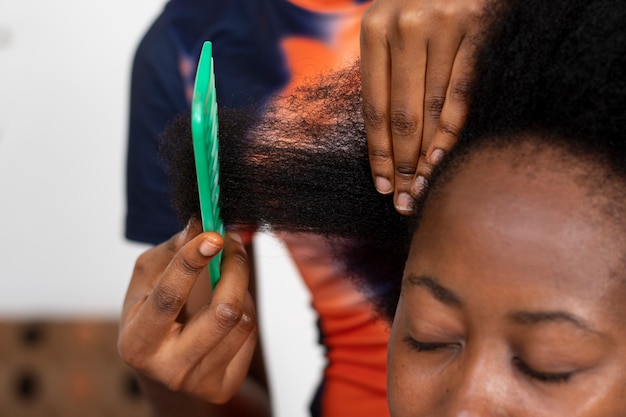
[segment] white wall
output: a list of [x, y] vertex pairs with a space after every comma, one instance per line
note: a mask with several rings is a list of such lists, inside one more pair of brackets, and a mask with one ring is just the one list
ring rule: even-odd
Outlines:
[[6, 38], [0, 52], [0, 230], [3, 291], [0, 296], [0, 312], [72, 314], [82, 312], [97, 314], [113, 312], [118, 307], [133, 259], [141, 248], [124, 245], [121, 239], [123, 166], [129, 68], [132, 51], [141, 33], [162, 6], [162, 2], [109, 0], [97, 2], [74, 0], [44, 1], [0, 0], [0, 27]]
[[[128, 87], [132, 53], [141, 35], [163, 6], [165, 1], [127, 0], [90, 1], [80, 0], [31, 1], [0, 0], [0, 283], [0, 318], [40, 316], [53, 317], [117, 317], [135, 257], [146, 247], [124, 241], [122, 233], [124, 211], [123, 184]], [[307, 308], [308, 298], [282, 248], [271, 237], [260, 237], [261, 287], [261, 317], [279, 417], [302, 417], [321, 365], [320, 350], [313, 348], [315, 337], [311, 312]], [[285, 307], [290, 313], [286, 323]]]

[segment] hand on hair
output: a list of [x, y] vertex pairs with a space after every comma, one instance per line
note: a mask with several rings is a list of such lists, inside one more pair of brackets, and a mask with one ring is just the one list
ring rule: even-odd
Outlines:
[[[142, 375], [162, 384], [171, 391], [181, 392], [211, 403], [221, 404], [232, 398], [242, 385], [247, 375], [257, 340], [257, 331], [254, 303], [248, 291], [249, 267], [246, 252], [237, 235], [227, 235], [225, 239], [214, 233], [201, 233], [199, 222], [191, 222], [186, 229], [166, 242], [147, 251], [138, 258], [126, 295], [121, 319], [118, 346], [122, 359]], [[209, 262], [223, 247], [222, 277], [209, 302], [185, 317], [184, 309], [193, 286]]]
[[394, 204], [401, 214], [410, 214], [415, 197], [421, 193], [433, 168], [455, 144], [467, 114], [467, 98], [472, 66], [475, 36], [479, 30], [480, 16], [486, 0], [375, 0], [362, 17], [361, 38], [361, 63], [364, 115], [372, 174], [378, 191], [384, 194], [394, 193]]

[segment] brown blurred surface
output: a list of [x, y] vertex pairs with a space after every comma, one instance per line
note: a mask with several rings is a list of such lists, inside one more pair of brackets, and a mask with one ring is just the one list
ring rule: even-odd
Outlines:
[[0, 324], [0, 417], [62, 417], [86, 416], [93, 417], [148, 417], [148, 406], [139, 389], [132, 370], [123, 363], [117, 353], [117, 321], [79, 320], [2, 320]]

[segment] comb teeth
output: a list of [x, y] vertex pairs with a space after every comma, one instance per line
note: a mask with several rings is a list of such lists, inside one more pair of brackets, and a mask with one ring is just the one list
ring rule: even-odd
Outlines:
[[210, 75], [207, 96], [204, 107], [205, 111], [204, 115], [206, 122], [204, 125], [205, 131], [203, 136], [205, 144], [205, 153], [207, 156], [209, 175], [209, 186], [212, 203], [210, 208], [213, 222], [210, 226], [211, 230], [218, 231], [221, 221], [219, 203], [220, 188], [219, 183], [219, 166], [218, 121], [216, 95], [214, 72], [214, 61], [211, 57]]
[[[215, 84], [214, 67], [211, 42], [204, 42], [198, 65], [194, 88], [192, 106], [192, 133], [202, 220], [204, 231], [213, 231], [224, 235], [224, 225], [220, 215], [219, 199], [220, 195], [219, 176], [219, 154], [217, 105]], [[209, 263], [212, 287], [216, 285], [220, 275], [221, 252]]]

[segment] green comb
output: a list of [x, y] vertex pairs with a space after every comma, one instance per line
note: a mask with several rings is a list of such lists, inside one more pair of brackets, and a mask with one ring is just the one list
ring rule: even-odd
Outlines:
[[[193, 93], [191, 113], [192, 134], [202, 221], [204, 231], [212, 231], [224, 235], [224, 225], [220, 215], [219, 199], [220, 193], [219, 179], [218, 136], [218, 121], [213, 58], [212, 57], [212, 43], [208, 41], [204, 43], [198, 63]], [[209, 269], [212, 288], [216, 285], [220, 277], [220, 267], [222, 255], [221, 252], [209, 263]]]

